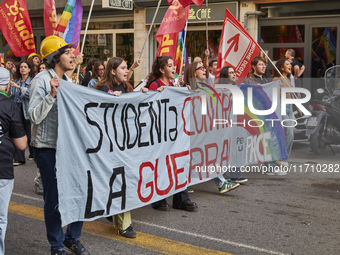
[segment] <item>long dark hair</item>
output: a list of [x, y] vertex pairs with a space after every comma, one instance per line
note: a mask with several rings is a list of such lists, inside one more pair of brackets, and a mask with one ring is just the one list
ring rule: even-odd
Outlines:
[[[37, 66], [34, 65], [33, 60], [35, 57], [36, 57], [38, 56], [36, 56], [31, 57], [28, 61], [30, 64], [32, 68], [30, 68], [34, 70], [33, 71], [34, 76], [33, 77], [38, 73], [39, 73], [39, 68], [40, 64]], [[40, 62], [40, 59], [39, 60]]]
[[21, 60], [17, 66], [16, 71], [14, 75], [14, 80], [17, 80], [21, 78], [20, 67], [22, 63], [26, 63], [31, 70], [30, 71], [28, 74], [28, 77], [29, 75], [32, 79], [35, 75], [34, 76], [34, 71], [30, 64], [27, 60], [22, 60], [22, 62]]
[[191, 62], [187, 67], [185, 71], [184, 84], [190, 85], [192, 90], [195, 90], [197, 87], [195, 72], [196, 72], [197, 66], [200, 63], [196, 62]]
[[[275, 65], [280, 72], [282, 73], [282, 69], [284, 66], [285, 61], [289, 61], [289, 59], [288, 58], [284, 58], [279, 60], [278, 60]], [[272, 71], [272, 75], [273, 79], [275, 77], [281, 77], [280, 73], [276, 70], [276, 69], [275, 67]], [[288, 74], [287, 77], [287, 78], [291, 78], [290, 77], [291, 74]]]
[[150, 84], [160, 77], [162, 77], [162, 74], [159, 69], [164, 69], [167, 64], [169, 59], [173, 59], [169, 56], [157, 56], [153, 63], [152, 68], [152, 72], [148, 75], [148, 79], [147, 83], [145, 87], [148, 88], [149, 88]]
[[233, 80], [229, 78], [229, 69], [235, 69], [231, 66], [226, 66], [222, 68], [220, 72], [219, 83], [220, 84], [229, 84], [236, 85], [236, 82]]
[[100, 61], [98, 59], [94, 59], [90, 61], [89, 61], [86, 66], [86, 72], [92, 71], [92, 66], [94, 66], [94, 64], [98, 61]]
[[[108, 62], [105, 70], [104, 75], [101, 80], [96, 84], [94, 88], [96, 89], [100, 89], [102, 87], [106, 85], [110, 87], [111, 88], [118, 86], [119, 86], [119, 84], [117, 80], [115, 75], [113, 75], [111, 71], [112, 69], [116, 70], [124, 60], [124, 59], [117, 57], [112, 57]], [[133, 90], [127, 82], [122, 82], [123, 86], [126, 92], [132, 92]]]
[[99, 77], [99, 72], [98, 70], [100, 66], [103, 66], [104, 67], [103, 63], [100, 61], [96, 61], [98, 62], [95, 62], [92, 74], [90, 79], [97, 78]]

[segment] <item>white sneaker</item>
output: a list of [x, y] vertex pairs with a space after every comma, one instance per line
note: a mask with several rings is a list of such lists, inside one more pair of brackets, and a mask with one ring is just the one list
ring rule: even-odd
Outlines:
[[266, 172], [267, 175], [275, 175], [282, 176], [287, 175], [287, 172], [286, 172], [282, 170], [279, 170], [271, 172]]

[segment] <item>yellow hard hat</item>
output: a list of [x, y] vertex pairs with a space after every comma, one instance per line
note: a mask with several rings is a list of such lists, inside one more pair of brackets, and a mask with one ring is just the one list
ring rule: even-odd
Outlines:
[[40, 51], [42, 55], [42, 59], [46, 60], [47, 62], [51, 62], [54, 56], [59, 53], [59, 50], [64, 47], [72, 45], [72, 43], [67, 44], [63, 39], [57, 36], [52, 35], [45, 38], [42, 42], [40, 46]]
[[36, 56], [41, 60], [41, 56], [40, 55], [35, 53], [32, 53], [28, 56], [27, 61], [29, 61], [29, 59]]

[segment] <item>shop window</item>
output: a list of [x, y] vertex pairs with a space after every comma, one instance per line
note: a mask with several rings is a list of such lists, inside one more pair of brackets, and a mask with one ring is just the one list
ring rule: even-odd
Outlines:
[[337, 27], [313, 27], [312, 30], [312, 77], [322, 77], [326, 69], [336, 64], [336, 59], [337, 31]]
[[[288, 48], [273, 48], [273, 60], [276, 61], [280, 59], [285, 58], [285, 54]], [[304, 62], [304, 48], [289, 48], [292, 49], [295, 51], [295, 57], [299, 62], [303, 64]]]
[[329, 15], [333, 15], [340, 14], [340, 1], [313, 1], [313, 3], [290, 3], [274, 4], [270, 4], [260, 5], [260, 10], [265, 14], [261, 17], [268, 18], [280, 17], [301, 16], [312, 16]]
[[305, 26], [303, 25], [283, 25], [281, 26], [262, 26], [261, 29], [261, 43], [302, 43], [304, 42], [304, 38]]
[[[102, 61], [105, 61], [113, 55], [113, 38], [112, 34], [87, 34], [86, 36], [84, 50], [83, 52], [84, 56], [84, 64], [93, 59], [98, 59]], [[83, 35], [81, 35], [80, 38], [80, 42], [84, 41], [83, 40]]]
[[[120, 57], [126, 60], [128, 68], [130, 68], [133, 63], [134, 59], [134, 34], [132, 33], [123, 33], [121, 34], [116, 34], [116, 57]], [[132, 85], [134, 77], [132, 75], [130, 82]]]
[[[188, 30], [186, 39], [188, 54], [188, 56], [191, 61], [192, 62], [196, 56], [200, 56], [203, 60], [204, 56], [204, 52], [206, 48], [206, 35], [205, 31], [189, 31]], [[213, 30], [208, 32], [209, 48], [211, 52], [211, 57], [217, 57], [220, 40], [221, 34], [221, 30]]]

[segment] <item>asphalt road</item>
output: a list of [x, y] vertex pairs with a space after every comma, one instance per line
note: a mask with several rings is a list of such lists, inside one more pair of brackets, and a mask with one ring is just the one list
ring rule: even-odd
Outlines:
[[[84, 225], [81, 241], [93, 255], [126, 254], [243, 254], [251, 255], [262, 254], [304, 254], [308, 255], [321, 254], [335, 255], [340, 253], [339, 234], [340, 226], [338, 201], [340, 196], [340, 185], [336, 168], [339, 163], [340, 147], [333, 148], [337, 156], [332, 155], [331, 150], [327, 148], [326, 155], [318, 156], [309, 153], [308, 143], [294, 144], [290, 160], [292, 166], [286, 176], [269, 176], [259, 173], [244, 173], [243, 176], [249, 178], [249, 182], [228, 193], [220, 195], [213, 181], [194, 186], [195, 193], [191, 194], [191, 200], [197, 202], [199, 208], [197, 212], [187, 212], [173, 209], [169, 212], [158, 212], [148, 206], [132, 211], [133, 228], [137, 231], [137, 239], [129, 239], [118, 236], [116, 231], [108, 221], [101, 219]], [[43, 205], [42, 196], [35, 194], [33, 181], [37, 169], [34, 162], [28, 160], [26, 164], [15, 168], [15, 185], [10, 206], [9, 220], [6, 237], [6, 255], [29, 254], [49, 254], [49, 245], [46, 238], [42, 209]]]

